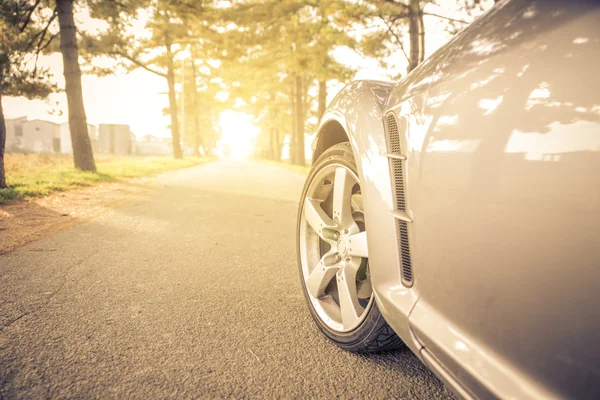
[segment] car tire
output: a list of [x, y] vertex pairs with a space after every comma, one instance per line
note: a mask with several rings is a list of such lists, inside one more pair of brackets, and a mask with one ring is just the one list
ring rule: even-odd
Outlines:
[[[305, 230], [310, 230], [310, 225], [306, 220], [304, 216], [305, 205], [309, 189], [320, 182], [312, 184], [314, 180], [323, 175], [322, 171], [332, 167], [348, 169], [349, 173], [353, 172], [359, 186], [357, 167], [350, 143], [344, 142], [333, 146], [325, 151], [312, 166], [302, 193], [297, 220], [297, 255], [301, 282], [305, 298], [311, 315], [317, 326], [326, 337], [341, 348], [353, 352], [368, 353], [392, 350], [404, 347], [403, 342], [385, 321], [376, 303], [371, 288], [371, 298], [357, 326], [348, 330], [336, 328], [324, 312], [319, 312], [319, 300], [310, 294], [307, 284], [308, 258], [302, 254], [307, 252], [303, 239], [302, 224], [306, 226]], [[336, 278], [333, 278], [334, 286], [339, 284], [339, 278], [336, 272]], [[370, 270], [364, 275], [368, 277], [370, 286]], [[343, 302], [339, 301], [340, 310]], [[351, 189], [356, 191], [356, 186]], [[366, 259], [367, 265], [368, 270], [368, 259]], [[335, 214], [332, 210], [331, 214]]]

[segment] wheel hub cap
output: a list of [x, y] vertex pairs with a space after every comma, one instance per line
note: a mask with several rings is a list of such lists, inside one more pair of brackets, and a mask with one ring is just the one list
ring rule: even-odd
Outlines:
[[338, 240], [337, 245], [337, 250], [339, 255], [343, 257], [346, 256], [346, 255], [348, 251], [348, 246], [347, 241], [344, 237], [340, 237]]

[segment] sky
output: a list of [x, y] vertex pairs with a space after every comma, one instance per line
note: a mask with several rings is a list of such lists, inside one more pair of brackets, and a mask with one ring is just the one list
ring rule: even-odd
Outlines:
[[[102, 123], [128, 124], [136, 136], [152, 135], [162, 137], [170, 137], [169, 119], [162, 111], [168, 106], [167, 87], [165, 79], [142, 69], [137, 69], [127, 74], [121, 73], [110, 76], [99, 77], [92, 75], [83, 75], [82, 80], [84, 102], [89, 123], [95, 125]], [[38, 100], [30, 101], [24, 98], [4, 98], [3, 103], [6, 119], [25, 116], [31, 119], [44, 119], [59, 123], [67, 122], [66, 96], [63, 92], [51, 95], [48, 100]], [[332, 52], [335, 58], [357, 70], [354, 79], [387, 79], [386, 71], [379, 69], [376, 60], [364, 58], [347, 48], [340, 48]], [[439, 19], [426, 16], [426, 54], [430, 55], [450, 38]], [[42, 57], [40, 64], [51, 68], [55, 81], [59, 87], [64, 88], [64, 81], [61, 55], [57, 53]], [[99, 29], [99, 24], [88, 17], [83, 11], [76, 16], [79, 25], [85, 30]], [[399, 51], [394, 61], [399, 71], [404, 71], [407, 63]], [[461, 15], [449, 15], [443, 4], [452, 0], [440, 0], [441, 7], [431, 8], [431, 12], [444, 12], [444, 15], [461, 18]], [[328, 95], [329, 101], [343, 85], [330, 88]]]
[[[123, 74], [101, 77], [90, 75], [82, 75], [82, 81], [83, 93], [88, 123], [95, 125], [102, 123], [111, 123], [128, 124], [136, 135], [141, 136], [148, 134], [152, 134], [156, 136], [169, 136], [168, 128], [169, 118], [163, 114], [163, 109], [168, 105], [166, 80], [146, 71], [139, 69], [127, 74]], [[65, 92], [53, 94], [48, 100], [36, 100], [30, 101], [24, 98], [7, 98], [3, 101], [6, 117], [11, 118], [26, 116], [30, 119], [44, 119], [59, 123], [67, 122], [66, 97]], [[57, 53], [42, 58], [41, 64], [50, 67], [54, 75], [54, 79], [60, 87], [64, 87], [64, 81], [61, 55]], [[59, 109], [63, 115], [52, 115], [48, 112]]]

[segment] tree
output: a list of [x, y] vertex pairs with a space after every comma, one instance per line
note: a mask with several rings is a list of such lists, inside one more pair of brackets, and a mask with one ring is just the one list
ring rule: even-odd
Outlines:
[[[320, 118], [324, 111], [327, 94], [327, 81], [334, 79], [347, 80], [351, 70], [336, 62], [330, 53], [336, 46], [352, 45], [353, 41], [348, 34], [348, 9], [356, 8], [352, 3], [329, 0], [318, 1], [304, 0], [269, 0], [264, 2], [241, 1], [225, 15], [223, 25], [230, 26], [227, 52], [232, 63], [244, 71], [243, 77], [251, 73], [250, 79], [237, 79], [243, 88], [237, 90], [246, 103], [251, 105], [262, 127], [266, 128], [264, 143], [269, 150], [263, 153], [278, 158], [282, 136], [278, 130], [285, 129], [291, 132], [290, 149], [290, 161], [295, 164], [305, 164], [304, 133], [308, 125], [307, 121]], [[283, 113], [280, 106], [287, 103], [287, 110]], [[319, 91], [319, 97], [312, 96], [315, 90]], [[314, 108], [313, 99], [319, 100]]]
[[79, 53], [77, 41], [77, 33], [73, 13], [73, 0], [56, 0], [55, 12], [58, 16], [60, 31], [60, 48], [62, 55], [65, 80], [65, 88], [67, 97], [70, 134], [71, 136], [75, 167], [84, 171], [97, 172], [87, 127], [87, 121], [83, 99], [83, 93], [81, 81], [81, 71], [79, 63]]
[[195, 156], [199, 156], [201, 148], [204, 154], [211, 154], [215, 140], [215, 131], [213, 117], [232, 104], [219, 101], [216, 97], [221, 88], [214, 77], [215, 69], [202, 59], [200, 49], [193, 44], [190, 49], [190, 59], [182, 61], [183, 79], [183, 88], [178, 98], [184, 121], [182, 132], [183, 142], [187, 147], [191, 147]]
[[[50, 75], [48, 69], [38, 67], [37, 62], [39, 54], [49, 46], [55, 36], [49, 32], [49, 28], [56, 17], [56, 12], [48, 16], [44, 16], [36, 9], [37, 3], [25, 0], [9, 0], [0, 2], [0, 188], [7, 188], [4, 166], [4, 159], [6, 139], [6, 127], [2, 104], [2, 96], [24, 96], [30, 99], [46, 97], [57, 88], [49, 81]], [[27, 59], [33, 56], [33, 65], [27, 65]]]
[[[385, 60], [400, 50], [407, 62], [407, 72], [411, 71], [424, 60], [426, 53], [425, 49], [426, 39], [424, 16], [431, 16], [446, 22], [446, 30], [453, 34], [457, 32], [458, 28], [468, 25], [471, 21], [450, 17], [425, 10], [439, 5], [435, 0], [369, 0], [364, 9], [362, 20], [364, 25], [377, 28], [366, 36], [362, 42], [362, 49], [366, 54], [378, 58], [386, 66]], [[453, 11], [461, 11], [471, 19], [474, 14], [484, 11], [486, 0], [463, 0], [457, 1]], [[405, 41], [408, 35], [408, 46]]]
[[185, 50], [188, 45], [197, 42], [200, 24], [196, 23], [211, 12], [213, 1], [206, 1], [188, 2], [172, 0], [152, 1], [144, 2], [140, 0], [122, 12], [135, 18], [140, 7], [151, 15], [145, 27], [152, 35], [147, 38], [139, 37], [128, 31], [122, 15], [114, 17], [108, 21], [112, 25], [110, 30], [96, 38], [96, 53], [114, 56], [125, 62], [128, 69], [142, 68], [166, 79], [168, 87], [170, 126], [172, 136], [173, 154], [174, 158], [182, 158], [181, 138], [176, 89], [175, 65], [177, 56]]
[[313, 26], [314, 45], [310, 49], [311, 70], [316, 74], [318, 81], [318, 97], [317, 120], [321, 119], [326, 109], [327, 91], [327, 82], [331, 80], [349, 80], [354, 71], [348, 67], [341, 64], [332, 57], [330, 51], [339, 46], [346, 46], [353, 49], [356, 45], [356, 40], [348, 34], [352, 23], [356, 18], [357, 6], [351, 3], [342, 2], [335, 0], [325, 0], [319, 2], [317, 12], [318, 17]]
[[[37, 56], [44, 50], [56, 52], [57, 48], [51, 46], [54, 38], [60, 35], [60, 44], [59, 49], [62, 55], [65, 81], [65, 91], [67, 96], [69, 124], [75, 167], [81, 170], [95, 172], [96, 168], [88, 132], [81, 80], [81, 70], [79, 60], [78, 32], [74, 20], [74, 0], [13, 0], [1, 3], [8, 8], [15, 6], [14, 10], [25, 11], [25, 26], [30, 25], [32, 21], [43, 20], [48, 11], [51, 15], [44, 28], [37, 34], [29, 46], [37, 45], [34, 72], [38, 73], [37, 64]], [[82, 2], [95, 10], [103, 10], [112, 19], [124, 9], [131, 8], [145, 0], [88, 0]], [[54, 33], [49, 32], [51, 25], [56, 18], [58, 19], [58, 32]], [[25, 91], [20, 94], [30, 97]]]
[[[192, 135], [188, 135], [193, 137], [193, 153], [196, 157], [200, 155], [199, 147], [202, 147], [206, 155], [206, 149], [203, 145], [200, 118], [200, 104], [198, 92], [198, 77], [195, 60], [194, 62], [195, 54], [192, 52], [191, 61], [191, 69], [192, 73], [191, 76], [192, 84], [190, 89], [193, 118], [193, 127], [194, 131]], [[182, 93], [182, 98], [185, 98], [185, 93]], [[184, 112], [183, 114], [184, 122], [186, 116]], [[184, 80], [183, 85], [185, 90], [185, 82]], [[185, 129], [183, 133], [185, 139]]]

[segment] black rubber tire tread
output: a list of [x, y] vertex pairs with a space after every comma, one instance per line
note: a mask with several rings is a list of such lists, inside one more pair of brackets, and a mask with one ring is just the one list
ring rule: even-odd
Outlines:
[[326, 150], [314, 163], [309, 174], [302, 193], [299, 206], [297, 226], [297, 257], [301, 283], [310, 314], [318, 327], [327, 338], [340, 347], [351, 352], [364, 353], [372, 353], [395, 350], [405, 347], [402, 341], [387, 323], [381, 314], [376, 302], [374, 302], [366, 317], [360, 325], [351, 332], [337, 332], [328, 327], [320, 318], [314, 309], [311, 302], [304, 283], [300, 256], [299, 239], [300, 216], [305, 196], [313, 176], [324, 166], [334, 162], [344, 164], [357, 172], [356, 164], [350, 143], [344, 142], [335, 145]]

